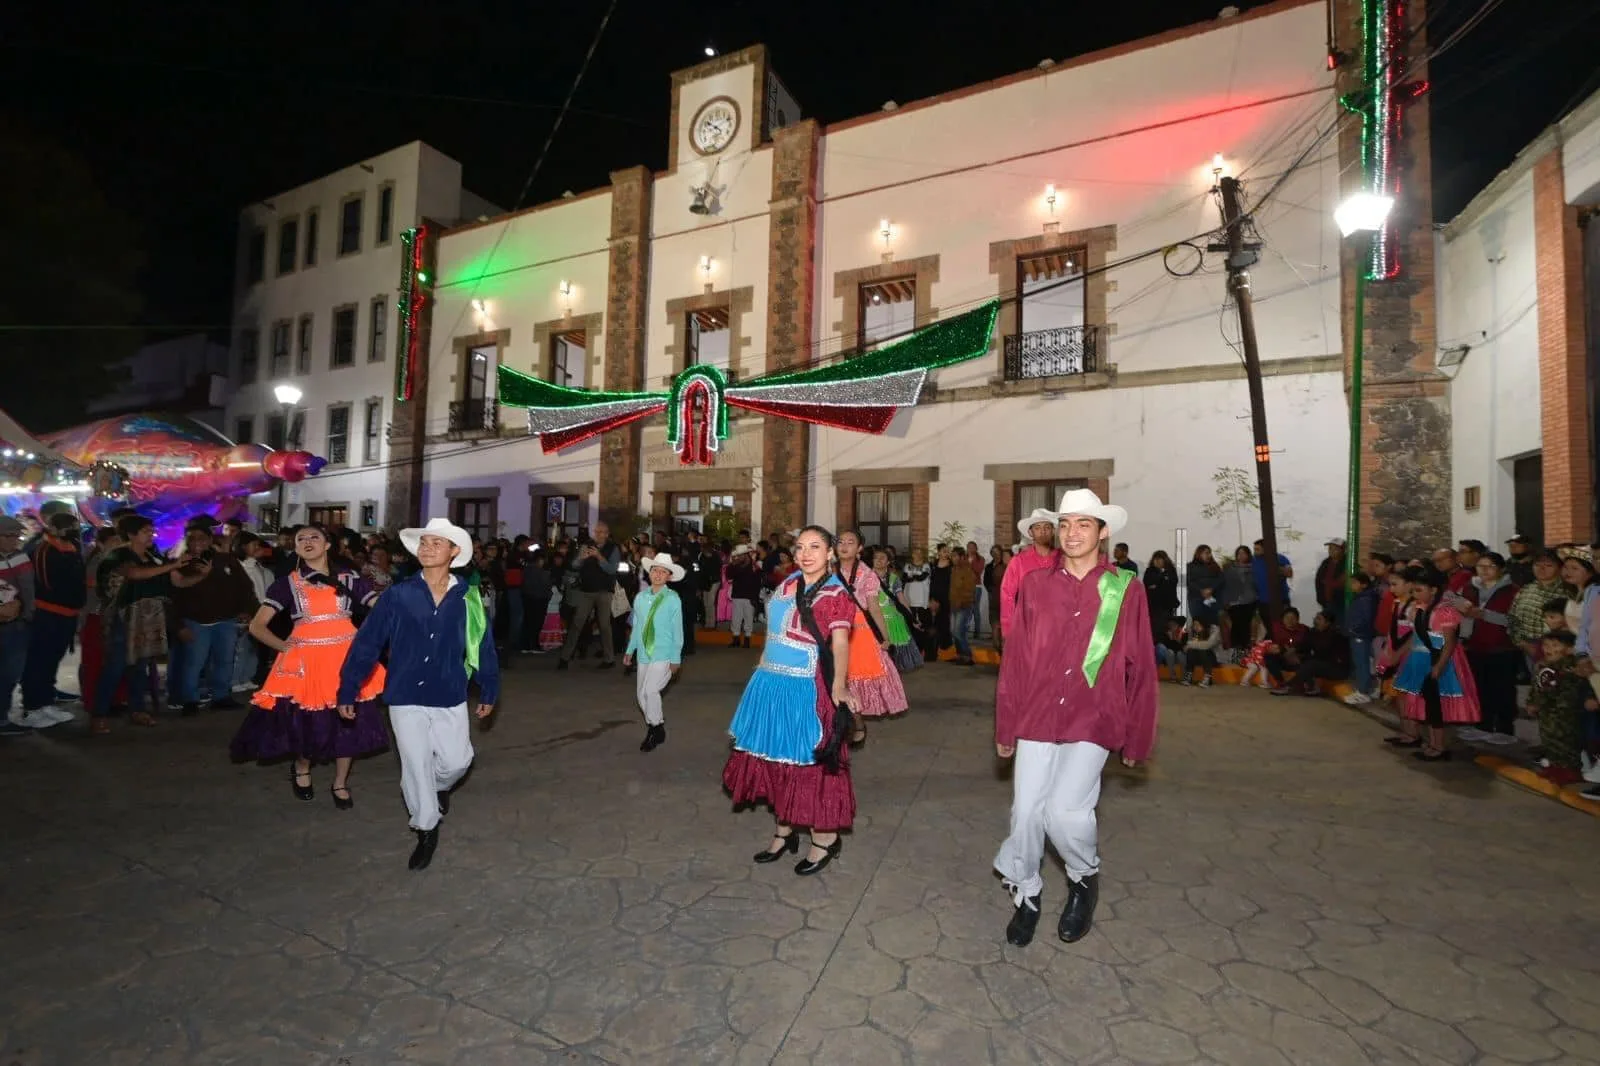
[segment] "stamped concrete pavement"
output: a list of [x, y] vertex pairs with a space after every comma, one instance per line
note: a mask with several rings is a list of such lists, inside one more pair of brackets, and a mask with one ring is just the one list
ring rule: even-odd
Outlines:
[[771, 828], [764, 812], [732, 812], [718, 785], [728, 718], [755, 653], [706, 647], [667, 694], [668, 744], [645, 756], [629, 678], [520, 658], [493, 728], [475, 734], [479, 763], [457, 795], [433, 868], [414, 875], [392, 755], [358, 766], [354, 812], [335, 811], [320, 767], [314, 804], [295, 802], [281, 767], [232, 766], [225, 753], [237, 712], [108, 736], [38, 736], [0, 745], [7, 813], [0, 881], [0, 1066], [134, 1066], [662, 1063], [1193, 1063], [1258, 1064], [1600, 1062], [1600, 883], [1594, 820], [1519, 792], [1468, 765], [1424, 766], [1382, 749], [1378, 725], [1334, 703], [1165, 687], [1159, 756], [1146, 773], [1110, 769], [1101, 810], [1104, 894], [1095, 931], [1072, 947], [1050, 936], [1065, 877], [1051, 861], [1040, 939], [1022, 951], [1002, 941], [1010, 904], [988, 867], [1006, 824], [1010, 790], [989, 741], [993, 673], [939, 664], [910, 677], [911, 715], [876, 725], [855, 766], [861, 816], [838, 862], [814, 879], [749, 862]]

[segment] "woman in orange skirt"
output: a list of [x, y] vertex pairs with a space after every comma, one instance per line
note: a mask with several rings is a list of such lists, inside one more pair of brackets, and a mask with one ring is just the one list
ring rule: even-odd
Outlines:
[[[347, 780], [354, 757], [387, 749], [389, 737], [377, 702], [384, 686], [384, 667], [377, 666], [363, 684], [353, 709], [344, 717], [338, 709], [339, 674], [356, 631], [352, 614], [370, 607], [378, 595], [362, 576], [334, 560], [326, 535], [319, 527], [305, 526], [296, 531], [294, 542], [298, 563], [293, 571], [273, 584], [248, 629], [254, 639], [279, 652], [264, 685], [253, 695], [251, 712], [232, 741], [232, 753], [235, 760], [271, 760], [293, 755], [291, 782], [295, 797], [306, 802], [315, 797], [310, 774], [312, 762], [333, 760], [335, 767], [332, 797], [337, 808], [344, 810], [354, 807]], [[287, 612], [295, 624], [287, 641], [275, 637], [268, 627], [278, 612]]]

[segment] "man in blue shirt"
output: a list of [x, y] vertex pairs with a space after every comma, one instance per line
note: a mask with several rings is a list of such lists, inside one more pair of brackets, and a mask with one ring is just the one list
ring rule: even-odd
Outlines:
[[427, 868], [437, 847], [440, 817], [450, 808], [450, 792], [472, 764], [474, 753], [470, 738], [467, 702], [468, 679], [475, 675], [480, 688], [479, 719], [490, 716], [498, 696], [499, 678], [494, 642], [477, 584], [455, 578], [450, 572], [472, 561], [472, 542], [469, 533], [444, 519], [432, 519], [426, 527], [401, 530], [400, 539], [421, 565], [421, 573], [393, 585], [380, 597], [352, 643], [340, 676], [339, 714], [353, 719], [355, 696], [387, 647], [389, 654], [384, 695], [402, 766], [402, 791], [418, 841], [408, 863], [411, 870]]
[[[1268, 570], [1263, 541], [1258, 540], [1253, 543], [1252, 560], [1252, 572], [1260, 616], [1269, 633], [1274, 621], [1269, 615]], [[1279, 552], [1277, 559], [1281, 581], [1279, 609], [1280, 613], [1291, 605], [1290, 582], [1293, 576], [1293, 569], [1288, 557]]]

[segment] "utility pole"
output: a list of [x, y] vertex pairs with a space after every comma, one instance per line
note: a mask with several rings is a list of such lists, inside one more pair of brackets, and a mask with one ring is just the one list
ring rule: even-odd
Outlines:
[[1211, 245], [1209, 250], [1227, 252], [1228, 288], [1237, 310], [1250, 400], [1260, 514], [1263, 528], [1262, 540], [1267, 577], [1268, 615], [1275, 622], [1282, 615], [1282, 581], [1277, 542], [1270, 460], [1271, 452], [1268, 435], [1259, 353], [1253, 311], [1253, 302], [1249, 269], [1259, 258], [1259, 242], [1245, 242], [1239, 180], [1231, 176], [1219, 176], [1219, 188], [1226, 239], [1224, 245]]

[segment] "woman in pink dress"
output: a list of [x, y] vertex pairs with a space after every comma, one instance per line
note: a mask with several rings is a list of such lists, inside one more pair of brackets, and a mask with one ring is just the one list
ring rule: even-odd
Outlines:
[[1459, 634], [1462, 619], [1455, 598], [1447, 592], [1445, 576], [1437, 571], [1420, 569], [1406, 572], [1412, 589], [1411, 631], [1394, 688], [1403, 695], [1402, 712], [1406, 720], [1426, 725], [1427, 737], [1412, 757], [1429, 762], [1450, 759], [1445, 738], [1445, 727], [1476, 724], [1482, 715], [1475, 684]]
[[865, 676], [852, 676], [849, 683], [850, 701], [857, 718], [851, 744], [860, 744], [866, 737], [864, 718], [890, 716], [904, 713], [909, 707], [899, 672], [891, 656], [887, 622], [882, 613], [879, 594], [881, 582], [871, 566], [862, 563], [863, 539], [858, 530], [844, 530], [838, 536], [836, 546], [836, 572], [859, 609], [854, 624], [869, 631], [876, 644], [880, 670]]

